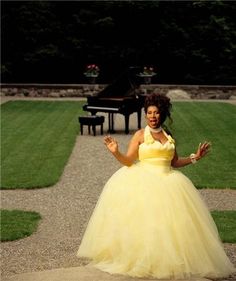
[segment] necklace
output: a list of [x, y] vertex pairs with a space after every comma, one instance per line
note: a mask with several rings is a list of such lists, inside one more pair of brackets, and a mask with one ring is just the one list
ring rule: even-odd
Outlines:
[[162, 127], [161, 126], [157, 128], [154, 128], [156, 129], [149, 127], [151, 126], [148, 126], [150, 131], [154, 133], [158, 133], [162, 131]]

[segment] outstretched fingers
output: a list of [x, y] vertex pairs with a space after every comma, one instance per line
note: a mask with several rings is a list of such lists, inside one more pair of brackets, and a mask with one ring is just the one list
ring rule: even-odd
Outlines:
[[201, 142], [199, 145], [200, 155], [203, 156], [205, 155], [210, 151], [211, 143], [207, 141], [206, 141], [202, 144]]
[[104, 139], [104, 143], [107, 145], [115, 141], [112, 137], [108, 135], [109, 136], [105, 136]]

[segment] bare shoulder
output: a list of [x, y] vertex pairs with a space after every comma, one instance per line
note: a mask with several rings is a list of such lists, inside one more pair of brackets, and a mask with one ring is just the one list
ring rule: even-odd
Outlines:
[[133, 139], [139, 143], [139, 144], [143, 142], [144, 140], [144, 129], [139, 129], [141, 130], [136, 131], [134, 135], [133, 134]]
[[173, 135], [170, 130], [166, 127], [163, 128], [166, 133], [172, 137], [173, 137]]

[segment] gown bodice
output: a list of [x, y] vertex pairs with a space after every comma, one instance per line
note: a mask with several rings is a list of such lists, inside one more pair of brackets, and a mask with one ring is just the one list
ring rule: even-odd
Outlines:
[[175, 143], [174, 139], [163, 130], [163, 132], [165, 135], [167, 139], [166, 143], [162, 144], [162, 143], [154, 139], [152, 135], [148, 126], [146, 126], [144, 130], [144, 141], [139, 147], [139, 160], [142, 162], [147, 162], [151, 164], [163, 164], [166, 166], [170, 166], [171, 160], [173, 159], [175, 151]]

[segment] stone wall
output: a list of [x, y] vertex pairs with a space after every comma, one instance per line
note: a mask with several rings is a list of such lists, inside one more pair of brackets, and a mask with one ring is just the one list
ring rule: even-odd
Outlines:
[[196, 85], [146, 85], [142, 86], [141, 84], [141, 90], [146, 94], [148, 94], [152, 92], [157, 93], [164, 94], [174, 99], [236, 99], [236, 86], [226, 86]]
[[55, 84], [10, 84], [1, 84], [1, 96], [7, 96], [30, 97], [55, 97], [53, 98], [62, 97], [85, 97], [92, 96], [104, 89], [106, 85], [102, 85], [96, 84], [93, 85], [87, 84], [61, 85]]
[[[55, 98], [72, 97], [87, 97], [95, 95], [107, 86], [106, 84], [73, 84], [69, 85], [57, 84], [1, 84], [1, 90], [0, 95], [3, 96], [33, 97], [51, 97]], [[168, 96], [174, 99], [236, 99], [236, 86], [231, 86], [191, 85], [172, 85], [150, 84], [143, 84], [135, 91], [138, 93], [148, 94], [153, 92], [156, 93], [160, 93]]]

